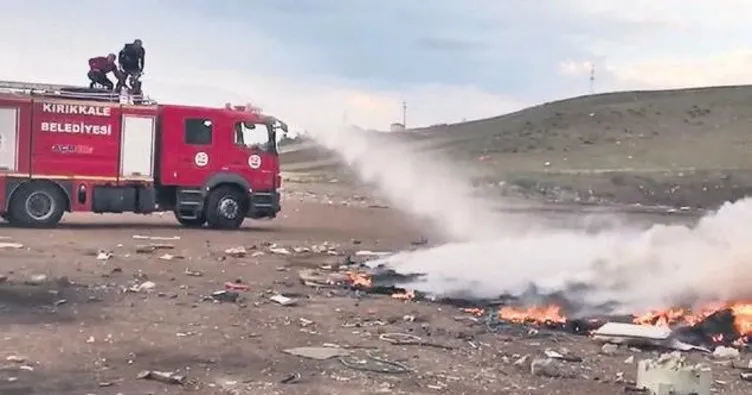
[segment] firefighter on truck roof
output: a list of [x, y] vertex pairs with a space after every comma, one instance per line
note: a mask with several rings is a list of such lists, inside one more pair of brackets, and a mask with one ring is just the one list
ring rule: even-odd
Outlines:
[[123, 49], [119, 52], [118, 61], [120, 65], [121, 73], [121, 77], [118, 82], [118, 85], [116, 89], [118, 92], [124, 86], [129, 75], [139, 75], [143, 73], [143, 71], [145, 60], [145, 50], [140, 39], [136, 39], [133, 43], [129, 43], [124, 45]]
[[111, 72], [119, 79], [120, 79], [117, 72], [116, 58], [115, 54], [111, 53], [105, 57], [100, 56], [92, 58], [88, 61], [90, 70], [87, 75], [91, 82], [90, 84], [90, 88], [94, 88], [95, 84], [100, 84], [109, 90], [113, 90], [114, 86], [113, 82], [106, 76]]

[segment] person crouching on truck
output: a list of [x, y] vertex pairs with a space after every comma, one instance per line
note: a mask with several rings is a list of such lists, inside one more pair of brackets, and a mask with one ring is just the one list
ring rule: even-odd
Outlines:
[[91, 81], [90, 88], [94, 88], [95, 84], [99, 84], [109, 90], [114, 90], [114, 84], [107, 76], [111, 71], [117, 78], [116, 54], [110, 54], [105, 57], [96, 57], [89, 59], [89, 65], [90, 69], [88, 73], [88, 77]]

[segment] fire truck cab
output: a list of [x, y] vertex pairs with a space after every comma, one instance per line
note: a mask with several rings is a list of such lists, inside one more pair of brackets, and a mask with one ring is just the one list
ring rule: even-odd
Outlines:
[[57, 225], [65, 212], [122, 213], [129, 212], [145, 214], [170, 210], [184, 226], [226, 229], [238, 228], [246, 218], [274, 218], [280, 210], [280, 166], [275, 137], [279, 130], [288, 131], [284, 123], [249, 106], [216, 108], [163, 104], [158, 104], [145, 97], [129, 97], [82, 87], [0, 81], [0, 217], [15, 225], [27, 227], [47, 227]]

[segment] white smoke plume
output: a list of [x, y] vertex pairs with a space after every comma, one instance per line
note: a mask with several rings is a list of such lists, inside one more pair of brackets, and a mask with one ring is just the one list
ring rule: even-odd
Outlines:
[[363, 133], [338, 132], [315, 134], [320, 143], [336, 151], [367, 181], [375, 182], [396, 207], [413, 214], [430, 219], [456, 242], [425, 250], [399, 253], [374, 264], [384, 264], [402, 273], [426, 273], [423, 278], [406, 287], [440, 296], [462, 295], [483, 298], [496, 297], [502, 294], [520, 295], [533, 284], [541, 294], [562, 292], [588, 308], [615, 301], [624, 312], [667, 306], [686, 301], [710, 301], [752, 297], [752, 244], [748, 239], [752, 225], [752, 199], [726, 204], [717, 212], [704, 217], [693, 227], [678, 225], [655, 225], [648, 229], [626, 228], [604, 230], [596, 233], [583, 230], [543, 228], [534, 216], [525, 219], [530, 226], [523, 233], [519, 227], [519, 219], [513, 221], [493, 210], [493, 205], [474, 196], [468, 183], [444, 161], [414, 152], [405, 146], [377, 142]]
[[694, 228], [681, 225], [656, 225], [647, 230], [627, 229], [605, 231], [595, 234], [569, 230], [553, 230], [518, 236], [507, 236], [492, 242], [474, 242], [449, 244], [426, 250], [400, 253], [383, 262], [399, 273], [427, 273], [423, 280], [404, 286], [438, 295], [468, 294], [480, 298], [492, 298], [504, 293], [520, 295], [533, 284], [540, 294], [560, 293], [576, 299], [587, 308], [617, 301], [620, 308], [612, 312], [633, 312], [691, 302], [725, 301], [752, 297], [752, 244], [747, 240], [752, 219], [752, 199], [722, 206], [718, 212], [702, 218]]
[[500, 218], [495, 212], [491, 203], [477, 196], [467, 181], [467, 177], [456, 165], [452, 166], [425, 152], [419, 152], [385, 134], [377, 139], [374, 134], [353, 128], [345, 130], [319, 129], [325, 132], [312, 132], [313, 137], [321, 144], [338, 153], [344, 161], [355, 169], [362, 180], [376, 185], [382, 194], [396, 207], [419, 218], [429, 220], [435, 224], [440, 232], [450, 239], [465, 241], [469, 240], [490, 239], [504, 229], [498, 226]]

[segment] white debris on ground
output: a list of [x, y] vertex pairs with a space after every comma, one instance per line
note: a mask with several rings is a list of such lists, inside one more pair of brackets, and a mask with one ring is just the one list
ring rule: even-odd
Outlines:
[[712, 373], [710, 368], [702, 364], [688, 365], [683, 355], [676, 351], [671, 353], [663, 354], [657, 359], [648, 359], [639, 361], [636, 384], [637, 389], [645, 389], [656, 395], [707, 395], [711, 394]]
[[25, 247], [22, 243], [10, 242], [0, 242], [0, 249], [21, 249]]

